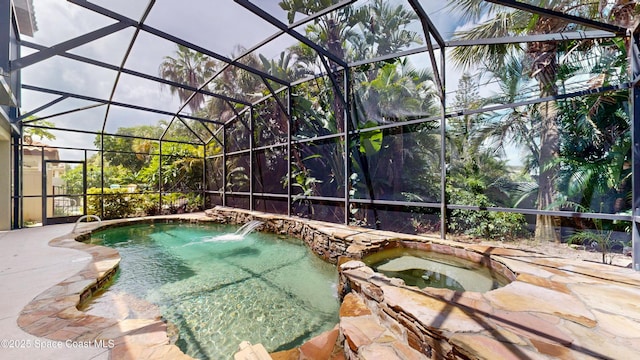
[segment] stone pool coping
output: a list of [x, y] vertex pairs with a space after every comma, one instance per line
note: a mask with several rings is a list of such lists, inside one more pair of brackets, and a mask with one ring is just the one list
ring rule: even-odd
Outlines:
[[[513, 272], [515, 281], [505, 287], [485, 294], [448, 292], [442, 290], [418, 291], [370, 272], [360, 264], [352, 262], [342, 267], [341, 274], [350, 285], [358, 301], [372, 310], [369, 318], [362, 319], [357, 316], [341, 316], [340, 339], [353, 354], [353, 344], [360, 344], [355, 350], [362, 359], [372, 359], [377, 350], [410, 353], [409, 345], [425, 354], [435, 350], [452, 357], [479, 358], [516, 358], [523, 354], [537, 358], [559, 357], [564, 358], [598, 356], [617, 358], [637, 357], [640, 351], [640, 274], [627, 269], [566, 259], [518, 250], [455, 243], [434, 237], [408, 235], [236, 209], [218, 207], [203, 214], [196, 214], [108, 221], [83, 231], [88, 232], [98, 227], [169, 220], [241, 223], [254, 219], [265, 221], [265, 226], [269, 231], [300, 236], [318, 255], [332, 262], [338, 262], [341, 256], [357, 259], [368, 251], [399, 241], [426, 243], [488, 256]], [[91, 254], [92, 260], [80, 273], [68, 278], [39, 295], [23, 309], [18, 319], [18, 325], [28, 333], [53, 340], [75, 340], [79, 341], [114, 340], [110, 358], [161, 359], [191, 359], [169, 341], [166, 324], [158, 318], [117, 320], [85, 314], [77, 309], [81, 297], [114, 272], [120, 262], [116, 250], [79, 242], [70, 234], [52, 239], [49, 245], [81, 250]], [[393, 348], [387, 347], [389, 338], [369, 336], [367, 324], [386, 327], [394, 337]]]

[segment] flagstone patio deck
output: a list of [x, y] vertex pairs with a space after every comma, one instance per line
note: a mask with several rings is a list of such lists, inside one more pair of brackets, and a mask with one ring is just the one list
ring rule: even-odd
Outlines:
[[[517, 250], [484, 247], [454, 243], [433, 238], [409, 236], [240, 210], [234, 219], [242, 221], [250, 217], [311, 234], [324, 233], [330, 241], [318, 240], [314, 247], [328, 246], [325, 255], [341, 249], [354, 257], [368, 249], [402, 239], [442, 245], [486, 255], [506, 266], [516, 274], [515, 281], [503, 288], [486, 293], [456, 293], [443, 290], [420, 291], [375, 274], [357, 262], [347, 263], [341, 273], [353, 282], [352, 289], [368, 289], [348, 295], [351, 309], [341, 309], [340, 336], [332, 335], [344, 344], [347, 355], [356, 353], [363, 359], [374, 359], [384, 355], [399, 358], [424, 358], [438, 354], [449, 358], [520, 359], [524, 356], [535, 359], [561, 358], [566, 359], [598, 358], [623, 359], [640, 358], [640, 274], [629, 269], [572, 260]], [[0, 297], [0, 358], [67, 359], [172, 359], [189, 358], [169, 341], [166, 324], [158, 317], [119, 319], [85, 314], [76, 308], [82, 294], [113, 272], [119, 261], [119, 255], [111, 249], [75, 242], [69, 234], [74, 225], [57, 225], [0, 233], [0, 285], [2, 289]], [[308, 346], [287, 353], [288, 359], [309, 355]], [[211, 221], [204, 214], [180, 215], [187, 221]], [[389, 310], [387, 315], [376, 313], [376, 303]], [[392, 313], [401, 314], [404, 322], [388, 318]]]

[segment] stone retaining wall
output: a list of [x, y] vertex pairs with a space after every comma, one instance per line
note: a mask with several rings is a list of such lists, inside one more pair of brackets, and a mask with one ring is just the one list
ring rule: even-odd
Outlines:
[[313, 252], [325, 260], [333, 264], [337, 264], [340, 257], [345, 256], [355, 259], [360, 259], [367, 253], [375, 251], [389, 244], [391, 238], [370, 233], [365, 229], [304, 219], [231, 208], [217, 207], [204, 212], [217, 223], [241, 225], [253, 220], [261, 221], [265, 223], [256, 229], [275, 234], [284, 234], [301, 239]]
[[[350, 290], [347, 296], [364, 305], [372, 313], [366, 317], [341, 317], [341, 329], [346, 340], [345, 349], [348, 358], [355, 359], [366, 349], [390, 342], [386, 338], [381, 341], [371, 336], [366, 336], [363, 342], [361, 334], [374, 334], [383, 329], [389, 333], [387, 337], [408, 345], [419, 352], [422, 356], [414, 354], [412, 358], [421, 359], [429, 358], [434, 359], [467, 359], [464, 355], [450, 343], [449, 331], [479, 331], [481, 327], [476, 324], [457, 308], [447, 304], [446, 296], [455, 297], [455, 292], [444, 289], [436, 290], [434, 295], [406, 286], [401, 279], [390, 278], [375, 272], [360, 261], [349, 261], [340, 266], [340, 283]], [[416, 314], [428, 314], [429, 323], [416, 318]], [[444, 322], [456, 324], [454, 329], [448, 329]], [[359, 331], [352, 331], [355, 327]], [[348, 352], [347, 345], [351, 345]]]
[[492, 259], [490, 254], [466, 250], [462, 245], [442, 240], [434, 236], [417, 236], [336, 224], [280, 215], [268, 214], [261, 212], [221, 207], [216, 207], [205, 212], [207, 216], [217, 223], [241, 225], [253, 220], [261, 221], [265, 223], [256, 229], [275, 234], [284, 234], [301, 239], [313, 252], [325, 260], [333, 264], [337, 264], [341, 258], [360, 260], [365, 256], [383, 249], [398, 247], [430, 251], [453, 256], [484, 265], [509, 280], [515, 279], [515, 274], [501, 263]]

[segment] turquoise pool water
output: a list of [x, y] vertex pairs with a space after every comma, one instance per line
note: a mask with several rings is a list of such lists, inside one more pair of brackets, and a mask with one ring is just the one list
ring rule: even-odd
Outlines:
[[295, 347], [312, 337], [332, 328], [338, 321], [339, 304], [336, 291], [337, 269], [317, 257], [298, 239], [253, 232], [239, 240], [219, 235], [232, 233], [238, 228], [221, 225], [169, 224], [145, 224], [104, 230], [93, 234], [91, 242], [115, 248], [119, 251], [122, 258], [119, 273], [107, 292], [128, 293], [158, 305], [164, 318], [178, 326], [181, 335], [177, 345], [190, 356], [202, 359], [230, 359], [242, 340], [263, 344], [271, 352]]

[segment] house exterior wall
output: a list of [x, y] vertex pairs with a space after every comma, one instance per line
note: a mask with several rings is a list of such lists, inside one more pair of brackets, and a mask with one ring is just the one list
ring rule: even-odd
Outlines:
[[[9, 0], [0, 0], [0, 75], [4, 80], [9, 69], [8, 65], [12, 55], [11, 51], [14, 47], [15, 43], [15, 31], [11, 17], [11, 4]], [[0, 104], [0, 168], [11, 169], [11, 139], [9, 114], [11, 114], [12, 108], [3, 100]], [[11, 176], [0, 176], [0, 230], [7, 230], [11, 228]], [[8, 78], [10, 83], [13, 78]]]
[[[11, 208], [12, 210], [11, 201], [11, 176], [0, 176], [0, 230], [9, 230], [11, 227]], [[0, 127], [0, 169], [11, 169], [11, 147], [10, 134], [4, 127]]]

